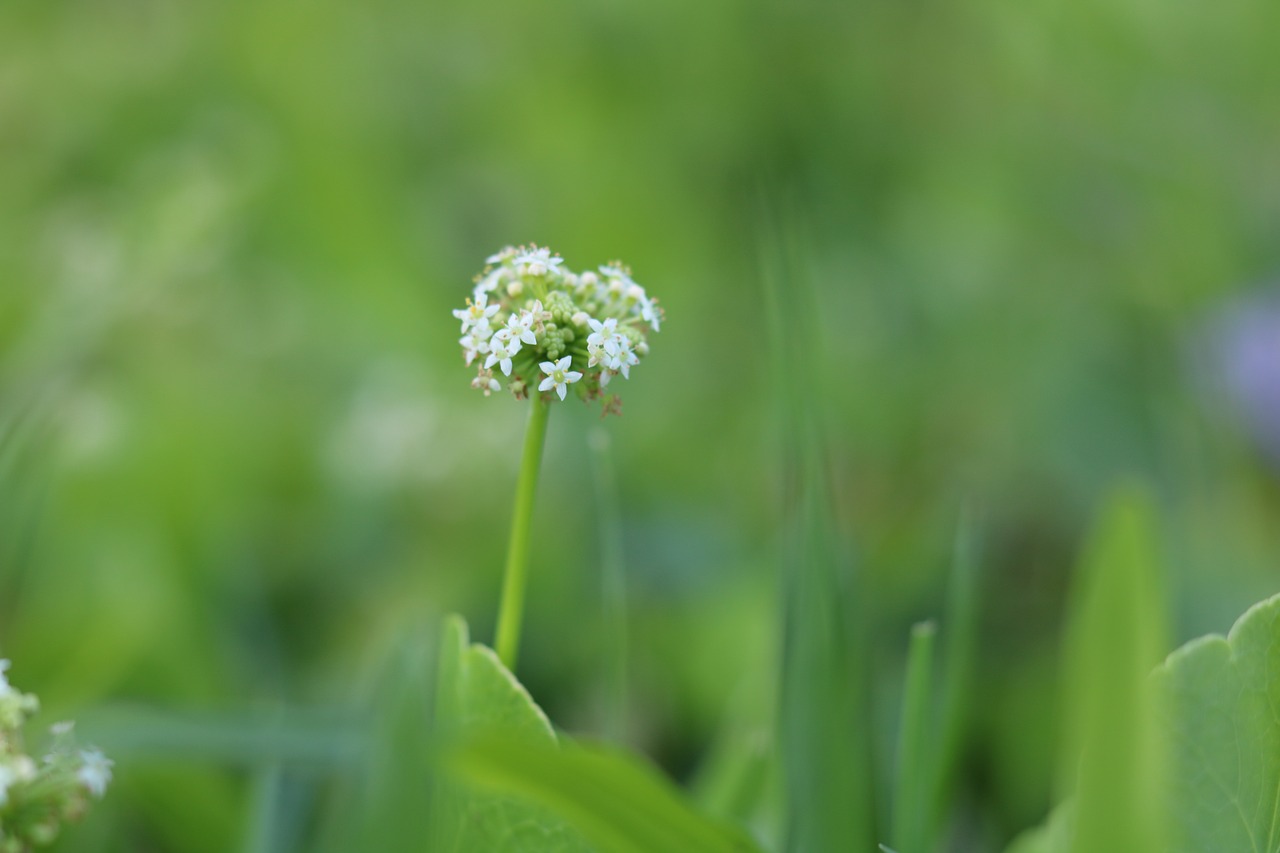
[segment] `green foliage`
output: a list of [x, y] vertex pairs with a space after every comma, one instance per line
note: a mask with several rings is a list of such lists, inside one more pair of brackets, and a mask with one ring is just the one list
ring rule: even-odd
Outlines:
[[1210, 636], [1195, 640], [1173, 653], [1154, 675], [1155, 685], [1167, 708], [1162, 732], [1169, 743], [1173, 808], [1170, 813], [1174, 839], [1170, 853], [1234, 853], [1240, 851], [1271, 853], [1280, 849], [1280, 595], [1255, 605], [1236, 622], [1227, 636]]
[[930, 725], [932, 706], [935, 695], [932, 688], [934, 644], [937, 631], [934, 622], [917, 623], [912, 629], [907, 664], [898, 745], [896, 781], [893, 804], [892, 836], [897, 853], [923, 853], [927, 850], [928, 836], [932, 829], [933, 805], [929, 785], [935, 774], [938, 747]]
[[1155, 712], [1146, 677], [1166, 649], [1165, 606], [1155, 556], [1155, 530], [1148, 498], [1133, 488], [1118, 492], [1104, 509], [1080, 564], [1070, 605], [1066, 639], [1067, 675], [1065, 702], [1069, 725], [1062, 766], [1075, 774], [1075, 853], [1096, 853], [1103, 850], [1152, 851], [1162, 849], [1159, 789], [1162, 767]]
[[1016, 838], [1004, 853], [1070, 853], [1072, 841], [1073, 814], [1070, 803], [1056, 807], [1043, 826], [1028, 830]]
[[[456, 615], [446, 620], [437, 666], [436, 727], [442, 738], [452, 741], [482, 732], [498, 733], [512, 749], [531, 743], [552, 750], [558, 741], [545, 714], [487, 646], [469, 643], [466, 623]], [[434, 849], [445, 851], [491, 851], [495, 853], [584, 853], [592, 849], [573, 828], [541, 804], [504, 792], [483, 791], [452, 778], [439, 780], [432, 809]]]
[[701, 853], [747, 853], [759, 849], [739, 831], [704, 818], [689, 807], [676, 789], [648, 764], [613, 748], [567, 743], [556, 749], [529, 741], [513, 741], [503, 738], [481, 738], [468, 743], [457, 758], [459, 768], [471, 779], [491, 789], [516, 795], [544, 806], [564, 818], [583, 833], [601, 853], [679, 853], [692, 850]]
[[1146, 571], [1136, 569], [1149, 563], [1145, 515], [1131, 500], [1122, 500], [1104, 525], [1086, 569], [1084, 602], [1077, 614], [1077, 629], [1101, 632], [1100, 638], [1075, 639], [1081, 663], [1091, 665], [1095, 695], [1074, 700], [1082, 740], [1079, 777], [1072, 800], [1056, 809], [1045, 826], [1022, 834], [1006, 853], [1061, 853], [1124, 849], [1141, 853], [1269, 853], [1280, 848], [1280, 680], [1280, 595], [1254, 606], [1236, 622], [1227, 637], [1209, 636], [1192, 641], [1169, 656], [1151, 675], [1133, 670], [1146, 656], [1135, 653], [1141, 631], [1122, 628], [1116, 603]]

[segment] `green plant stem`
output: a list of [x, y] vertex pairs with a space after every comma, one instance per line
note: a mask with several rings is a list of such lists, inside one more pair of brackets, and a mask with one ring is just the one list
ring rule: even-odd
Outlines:
[[595, 483], [602, 570], [602, 616], [607, 630], [606, 655], [607, 691], [605, 729], [606, 736], [615, 743], [624, 742], [627, 730], [627, 621], [626, 590], [616, 484], [610, 452], [610, 437], [603, 425], [597, 425], [589, 435]]
[[933, 650], [936, 628], [933, 622], [922, 622], [913, 627], [910, 639], [899, 740], [897, 786], [893, 806], [893, 840], [896, 850], [902, 853], [924, 853], [928, 828], [927, 816], [930, 808], [928, 784], [931, 780], [930, 750], [927, 743], [930, 706]]
[[516, 495], [497, 626], [495, 648], [499, 658], [508, 669], [514, 672], [517, 660], [527, 575], [529, 534], [531, 525], [534, 501], [549, 411], [549, 403], [543, 400], [537, 391], [531, 393], [531, 410], [527, 426], [520, 469], [516, 486]]

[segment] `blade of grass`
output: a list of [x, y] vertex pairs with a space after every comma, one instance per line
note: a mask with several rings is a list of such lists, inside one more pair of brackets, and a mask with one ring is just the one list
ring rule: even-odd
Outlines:
[[930, 743], [933, 656], [936, 626], [932, 621], [915, 624], [911, 632], [899, 735], [898, 761], [893, 809], [892, 837], [898, 853], [924, 853], [928, 848], [931, 808], [929, 787], [935, 764]]
[[940, 711], [938, 742], [931, 786], [932, 813], [929, 818], [929, 835], [925, 843], [932, 842], [941, 828], [950, 807], [955, 776], [970, 718], [978, 640], [979, 612], [979, 589], [981, 581], [980, 545], [975, 512], [970, 508], [961, 519], [957, 531], [945, 609], [940, 631], [943, 660], [939, 701]]
[[1152, 511], [1145, 494], [1131, 487], [1118, 491], [1102, 515], [1081, 562], [1068, 614], [1066, 641], [1067, 706], [1070, 728], [1063, 760], [1067, 775], [1075, 775], [1075, 810], [1075, 833], [1071, 849], [1077, 853], [1118, 850], [1142, 853], [1164, 849], [1159, 797], [1162, 762], [1156, 735], [1157, 713], [1147, 677], [1166, 650], [1165, 607], [1156, 564]]
[[767, 319], [771, 335], [772, 395], [779, 432], [782, 463], [782, 634], [779, 729], [784, 785], [785, 813], [782, 848], [791, 851], [872, 849], [875, 836], [867, 681], [867, 645], [860, 589], [836, 526], [825, 429], [817, 403], [826, 395], [814, 367], [825, 362], [815, 318], [821, 316], [814, 283], [805, 268], [794, 215], [781, 224], [765, 217], [759, 242]]
[[589, 434], [600, 542], [602, 577], [602, 618], [606, 628], [605, 657], [606, 704], [605, 733], [608, 740], [623, 743], [628, 729], [627, 712], [628, 699], [627, 674], [628, 639], [625, 572], [623, 562], [620, 516], [618, 509], [616, 480], [610, 453], [610, 435], [602, 425], [596, 425]]

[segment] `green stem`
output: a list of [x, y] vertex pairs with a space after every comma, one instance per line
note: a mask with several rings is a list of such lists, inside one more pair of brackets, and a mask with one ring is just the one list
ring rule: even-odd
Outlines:
[[532, 407], [526, 430], [522, 459], [516, 487], [516, 495], [497, 626], [495, 646], [499, 658], [508, 669], [514, 672], [517, 658], [527, 576], [528, 546], [534, 501], [550, 406], [537, 391], [531, 391]]

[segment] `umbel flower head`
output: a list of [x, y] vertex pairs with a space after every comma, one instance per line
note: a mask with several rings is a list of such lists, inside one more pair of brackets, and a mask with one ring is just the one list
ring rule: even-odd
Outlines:
[[80, 749], [74, 742], [71, 723], [58, 723], [51, 728], [51, 742], [45, 755], [38, 761], [26, 753], [22, 736], [23, 724], [39, 709], [36, 696], [20, 693], [7, 680], [8, 660], [0, 660], [0, 853], [21, 853], [50, 844], [56, 839], [63, 823], [78, 819], [86, 811], [90, 798], [102, 798], [112, 777], [112, 762], [96, 749]]
[[619, 261], [577, 274], [547, 248], [534, 246], [506, 248], [488, 258], [486, 268], [476, 277], [472, 295], [453, 315], [461, 322], [460, 343], [467, 366], [475, 365], [477, 374], [471, 385], [487, 395], [507, 387], [518, 399], [534, 393], [565, 400], [570, 392], [585, 400], [605, 399], [605, 412], [618, 410], [617, 395], [605, 393], [614, 377], [629, 378], [630, 370], [649, 352], [648, 335], [659, 330], [663, 311], [631, 277], [631, 271]]

